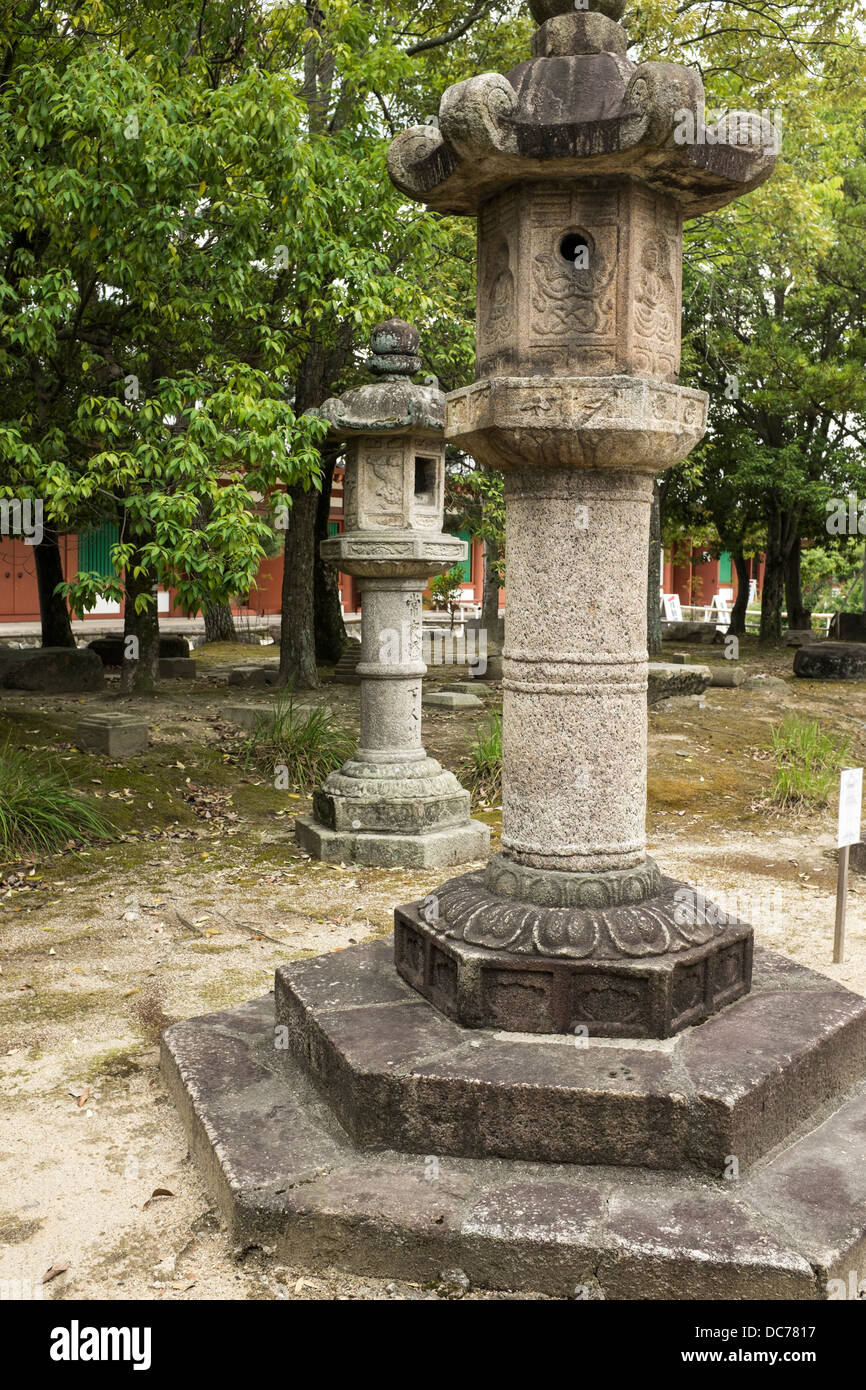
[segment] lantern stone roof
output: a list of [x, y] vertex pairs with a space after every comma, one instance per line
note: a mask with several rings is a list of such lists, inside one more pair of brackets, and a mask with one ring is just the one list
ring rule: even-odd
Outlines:
[[633, 63], [626, 55], [628, 36], [617, 20], [625, 0], [588, 0], [589, 8], [575, 10], [568, 0], [531, 0], [532, 13], [541, 25], [533, 37], [533, 56], [504, 76], [488, 72], [449, 87], [442, 96], [437, 123], [413, 127], [396, 137], [388, 152], [388, 172], [399, 190], [443, 213], [474, 214], [485, 200], [509, 183], [629, 175], [677, 199], [686, 218], [717, 209], [769, 178], [779, 149], [773, 123], [756, 113], [728, 112], [713, 124], [705, 124], [704, 85], [695, 70], [666, 62]]
[[364, 434], [405, 434], [417, 432], [440, 433], [444, 430], [444, 396], [435, 382], [417, 386], [410, 378], [420, 370], [421, 362], [418, 355], [419, 335], [415, 327], [398, 318], [392, 318], [376, 325], [371, 332], [369, 370], [380, 378], [375, 382], [350, 389], [338, 397], [330, 397], [318, 408], [310, 412], [328, 421], [331, 435], [339, 439]]

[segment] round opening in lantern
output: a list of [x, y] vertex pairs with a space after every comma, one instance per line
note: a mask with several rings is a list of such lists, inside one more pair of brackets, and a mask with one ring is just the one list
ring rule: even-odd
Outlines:
[[586, 238], [577, 233], [567, 233], [562, 238], [559, 245], [559, 253], [565, 261], [579, 269], [587, 269], [589, 262], [589, 246]]

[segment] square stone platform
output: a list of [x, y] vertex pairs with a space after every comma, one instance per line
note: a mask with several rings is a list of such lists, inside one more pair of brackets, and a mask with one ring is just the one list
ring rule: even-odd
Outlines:
[[489, 850], [490, 830], [484, 823], [474, 820], [415, 832], [332, 829], [323, 824], [313, 815], [306, 814], [295, 817], [295, 836], [301, 848], [321, 860], [332, 863], [349, 862], [365, 866], [402, 867], [421, 869], [449, 867], [483, 860]]
[[568, 1039], [461, 1029], [409, 989], [391, 964], [392, 942], [386, 941], [280, 967], [275, 996], [172, 1027], [163, 1038], [163, 1073], [184, 1118], [191, 1145], [239, 1248], [265, 1244], [295, 1264], [325, 1262], [367, 1274], [424, 1280], [459, 1265], [478, 1286], [613, 1299], [826, 1299], [830, 1280], [866, 1275], [866, 1000], [772, 952], [755, 951], [754, 991], [707, 1022], [666, 1040]]

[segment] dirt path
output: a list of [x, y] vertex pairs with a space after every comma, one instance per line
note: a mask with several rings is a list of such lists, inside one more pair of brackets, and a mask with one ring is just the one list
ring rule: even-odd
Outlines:
[[[37, 1284], [52, 1266], [68, 1267], [40, 1290], [51, 1298], [383, 1298], [456, 1296], [453, 1287], [425, 1290], [403, 1283], [276, 1266], [263, 1251], [236, 1259], [198, 1173], [187, 1158], [183, 1131], [158, 1077], [156, 1040], [165, 1022], [235, 1004], [268, 991], [278, 962], [342, 947], [389, 932], [393, 906], [431, 891], [442, 875], [323, 866], [300, 855], [292, 841], [292, 815], [308, 804], [240, 771], [232, 756], [237, 735], [219, 716], [228, 693], [214, 659], [205, 668], [215, 677], [185, 689], [167, 685], [144, 707], [153, 729], [151, 750], [123, 768], [76, 750], [73, 729], [85, 702], [71, 698], [44, 701], [5, 695], [0, 703], [0, 737], [52, 749], [78, 786], [92, 788], [115, 814], [126, 839], [24, 868], [24, 883], [0, 890], [0, 1123], [0, 1280]], [[788, 708], [812, 715], [850, 739], [853, 764], [866, 762], [866, 686], [827, 687], [791, 681], [787, 693], [711, 690], [705, 702], [651, 714], [648, 829], [650, 849], [664, 868], [754, 921], [757, 939], [866, 994], [866, 882], [853, 880], [845, 965], [831, 966], [835, 869], [833, 808], [794, 818], [767, 810], [769, 730]], [[424, 718], [427, 747], [453, 768], [465, 754], [477, 720], [447, 711]], [[351, 726], [357, 723], [357, 689], [329, 685], [318, 697]], [[753, 669], [789, 673], [790, 651]], [[85, 703], [118, 705], [112, 692]], [[486, 813], [497, 835], [498, 813]]]

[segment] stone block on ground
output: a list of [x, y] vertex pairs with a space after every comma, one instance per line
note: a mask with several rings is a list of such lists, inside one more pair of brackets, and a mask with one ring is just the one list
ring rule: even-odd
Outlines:
[[279, 667], [278, 663], [263, 665], [251, 664], [233, 668], [230, 672], [228, 678], [228, 685], [239, 687], [255, 687], [276, 686], [279, 679]]
[[0, 688], [45, 693], [74, 693], [101, 690], [104, 684], [103, 665], [97, 654], [87, 649], [59, 647], [55, 648], [0, 648]]
[[197, 663], [193, 658], [174, 657], [160, 657], [159, 664], [159, 679], [174, 679], [195, 680], [197, 676]]
[[[228, 704], [223, 707], [222, 717], [228, 721], [236, 724], [249, 732], [262, 723], [270, 722], [274, 715], [274, 706], [264, 703], [256, 704]], [[317, 709], [323, 709], [332, 714], [331, 706], [318, 706], [314, 704], [304, 704], [293, 702], [292, 709], [297, 716], [302, 717]]]
[[699, 664], [680, 665], [666, 662], [649, 662], [648, 667], [648, 676], [647, 699], [649, 705], [653, 706], [674, 696], [701, 694], [711, 684], [711, 672], [709, 667]]
[[477, 695], [470, 693], [460, 693], [447, 690], [443, 690], [423, 696], [422, 704], [440, 708], [459, 709], [482, 708], [484, 702]]
[[732, 662], [723, 664], [716, 664], [709, 668], [711, 672], [710, 686], [717, 688], [735, 688], [744, 684], [746, 680], [746, 674], [743, 668]]
[[829, 638], [847, 642], [866, 643], [866, 612], [839, 612], [834, 615], [831, 621], [829, 633]]
[[789, 647], [799, 647], [813, 643], [820, 640], [818, 634], [810, 629], [790, 629], [784, 633], [782, 638], [783, 644]]
[[787, 682], [780, 678], [775, 676], [756, 673], [746, 677], [742, 684], [743, 689], [752, 693], [756, 692], [778, 697], [790, 696], [792, 692]]
[[133, 715], [107, 712], [87, 715], [77, 723], [75, 731], [76, 742], [81, 747], [102, 753], [117, 760], [146, 751], [149, 740], [148, 722]]
[[866, 873], [866, 841], [862, 840], [850, 846], [849, 853], [849, 868], [858, 873]]
[[[98, 655], [104, 666], [111, 667], [120, 667], [124, 661], [125, 639], [123, 634], [111, 634], [91, 640], [86, 647]], [[159, 638], [159, 658], [188, 658], [190, 654], [190, 645], [186, 638], [178, 634], [168, 634]]]
[[454, 682], [441, 687], [442, 693], [450, 693], [470, 695], [474, 698], [481, 698], [486, 693], [483, 686], [479, 686], [479, 681], [468, 681], [464, 682]]
[[712, 641], [715, 636], [717, 629], [716, 622], [697, 621], [677, 621], [663, 620], [661, 624], [663, 640], [668, 640], [692, 642]]
[[800, 678], [822, 680], [866, 680], [866, 642], [821, 641], [799, 648], [795, 653], [793, 666], [794, 674]]

